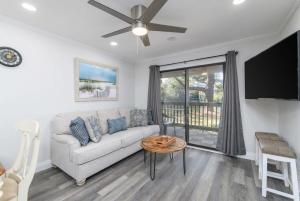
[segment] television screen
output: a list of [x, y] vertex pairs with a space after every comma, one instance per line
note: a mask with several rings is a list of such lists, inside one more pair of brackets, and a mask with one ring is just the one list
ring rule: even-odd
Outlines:
[[263, 52], [245, 62], [245, 98], [248, 99], [266, 98], [283, 99], [299, 99], [298, 86], [298, 72], [299, 65], [298, 61], [299, 57], [299, 31], [285, 39]]

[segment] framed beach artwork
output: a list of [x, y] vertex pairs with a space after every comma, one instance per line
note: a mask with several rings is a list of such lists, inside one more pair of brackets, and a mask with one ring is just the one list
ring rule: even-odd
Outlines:
[[116, 67], [101, 64], [85, 60], [79, 58], [75, 58], [75, 101], [90, 101], [113, 100], [118, 100], [118, 68]]

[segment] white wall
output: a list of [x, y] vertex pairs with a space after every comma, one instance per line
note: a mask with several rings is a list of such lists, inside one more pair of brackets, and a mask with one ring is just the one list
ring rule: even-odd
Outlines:
[[[284, 137], [295, 150], [299, 159], [300, 153], [300, 145], [299, 147], [300, 141], [300, 102], [298, 101], [278, 101], [279, 103], [279, 130], [280, 134]], [[294, 14], [287, 25], [284, 29], [280, 35], [278, 40], [282, 40], [284, 38], [300, 29], [300, 7], [299, 7]], [[298, 163], [300, 162], [298, 159]]]
[[[247, 157], [252, 159], [255, 151], [254, 140], [254, 132], [259, 130], [263, 131], [278, 132], [278, 103], [273, 100], [245, 100], [244, 85], [244, 62], [270, 46], [277, 40], [276, 36], [270, 35], [257, 37], [208, 47], [166, 56], [146, 61], [139, 62], [135, 68], [135, 107], [145, 108], [147, 101], [148, 75], [148, 67], [152, 64], [162, 64], [185, 60], [215, 55], [223, 54], [230, 50], [237, 50], [239, 53], [237, 57], [237, 61], [239, 84], [240, 99], [243, 122], [244, 134], [245, 142], [247, 150]], [[214, 62], [212, 60], [205, 62]], [[190, 63], [185, 66], [191, 65]]]
[[[41, 31], [11, 20], [4, 17], [0, 17], [0, 46], [8, 46], [17, 49], [23, 55], [23, 62], [18, 68], [7, 68], [0, 66], [0, 154], [0, 160], [5, 166], [9, 167], [15, 158], [19, 145], [20, 134], [16, 133], [15, 124], [18, 121], [24, 119], [35, 119], [39, 121], [41, 125], [41, 135], [42, 139], [39, 160], [39, 168], [44, 168], [48, 166], [50, 158], [50, 133], [49, 128], [51, 119], [58, 113], [63, 112], [104, 108], [125, 107], [134, 105], [134, 79], [133, 65], [122, 61], [106, 53], [60, 37], [46, 32]], [[74, 101], [74, 93], [73, 82], [74, 84], [73, 60], [76, 56], [101, 63], [118, 66], [120, 70], [120, 92], [119, 101], [105, 101], [78, 103]]]

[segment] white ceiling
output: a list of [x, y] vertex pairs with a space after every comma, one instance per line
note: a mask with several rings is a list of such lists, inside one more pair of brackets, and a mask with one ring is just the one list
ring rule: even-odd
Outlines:
[[[188, 28], [186, 34], [180, 34], [161, 32], [149, 32], [151, 47], [143, 47], [140, 41], [135, 38], [131, 32], [107, 39], [101, 38], [101, 35], [126, 27], [128, 24], [88, 4], [86, 0], [23, 0], [34, 4], [37, 8], [37, 13], [30, 13], [21, 7], [22, 0], [0, 0], [0, 14], [4, 15], [37, 27], [81, 42], [91, 46], [106, 50], [123, 57], [134, 61], [142, 59], [155, 57], [176, 52], [229, 41], [279, 31], [286, 21], [288, 16], [296, 4], [297, 0], [248, 0], [243, 4], [236, 6], [232, 5], [232, 0], [169, 0], [154, 19], [152, 22], [186, 27]], [[147, 7], [153, 0], [97, 0], [100, 2], [129, 16], [131, 7], [137, 4], [143, 4]], [[112, 47], [108, 44], [113, 40], [119, 43], [119, 47]], [[167, 37], [176, 37], [176, 41], [168, 41]]]

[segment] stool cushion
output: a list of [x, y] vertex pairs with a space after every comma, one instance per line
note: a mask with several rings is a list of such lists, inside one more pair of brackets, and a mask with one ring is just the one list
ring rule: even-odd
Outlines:
[[5, 178], [3, 181], [4, 183], [1, 189], [1, 190], [3, 193], [2, 198], [1, 196], [0, 201], [9, 201], [15, 198], [17, 198], [18, 192], [18, 186], [17, 182], [12, 179], [9, 178]]
[[289, 147], [288, 143], [287, 143], [283, 141], [269, 140], [265, 139], [261, 139], [260, 141], [259, 139], [259, 145], [261, 149], [262, 153], [267, 154], [279, 156], [291, 158], [296, 158], [296, 155], [294, 151]]
[[256, 132], [255, 135], [258, 140], [263, 139], [277, 140], [281, 140], [283, 139], [279, 137], [278, 134], [265, 132]]

